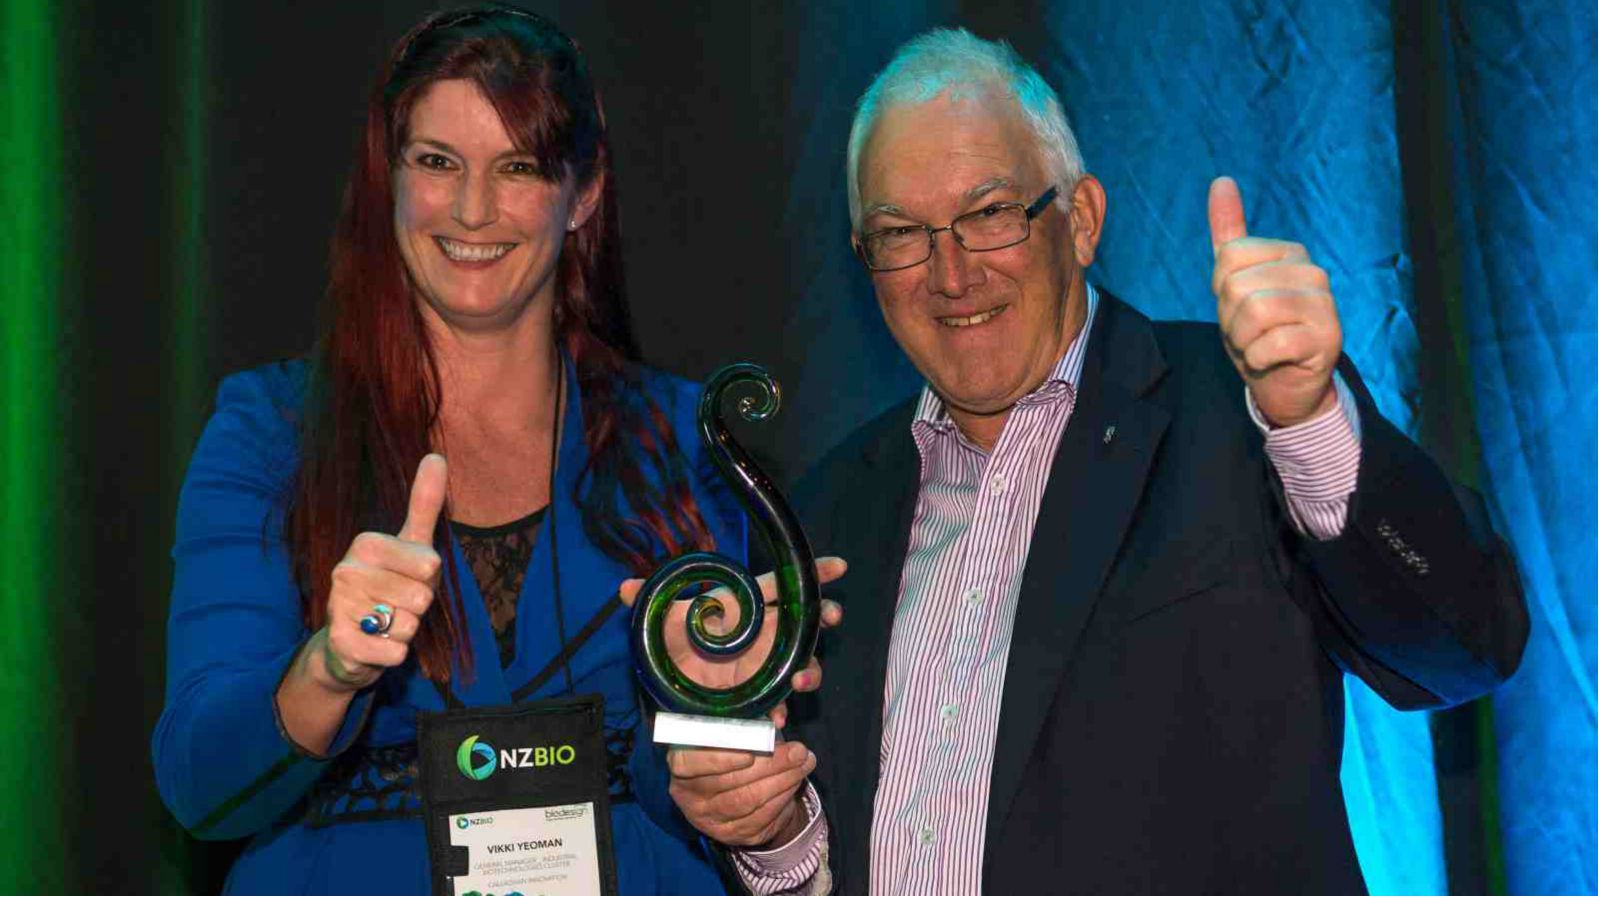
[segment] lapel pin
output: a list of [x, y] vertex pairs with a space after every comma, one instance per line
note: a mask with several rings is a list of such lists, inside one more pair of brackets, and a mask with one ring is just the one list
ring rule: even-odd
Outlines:
[[1102, 442], [1104, 445], [1108, 445], [1112, 440], [1116, 430], [1116, 426], [1113, 424], [1106, 427], [1103, 435]]

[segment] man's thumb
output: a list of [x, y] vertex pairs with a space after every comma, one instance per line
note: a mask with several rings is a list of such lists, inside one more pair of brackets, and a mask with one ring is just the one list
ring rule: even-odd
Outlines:
[[1237, 184], [1231, 177], [1222, 176], [1213, 180], [1210, 186], [1208, 200], [1208, 217], [1214, 254], [1226, 243], [1248, 236], [1241, 195]]

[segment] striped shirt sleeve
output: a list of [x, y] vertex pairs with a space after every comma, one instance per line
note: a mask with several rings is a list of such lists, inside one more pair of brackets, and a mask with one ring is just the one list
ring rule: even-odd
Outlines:
[[808, 823], [797, 836], [782, 846], [762, 851], [736, 849], [730, 854], [737, 872], [747, 888], [755, 895], [793, 894], [798, 895], [824, 895], [830, 892], [832, 881], [826, 862], [828, 838], [827, 822], [817, 792], [808, 779], [802, 799]]
[[1249, 391], [1245, 389], [1247, 407], [1251, 418], [1266, 437], [1265, 453], [1282, 480], [1290, 518], [1299, 533], [1327, 541], [1341, 534], [1346, 521], [1349, 499], [1356, 487], [1360, 461], [1360, 421], [1354, 398], [1342, 377], [1336, 371], [1334, 381], [1338, 401], [1333, 409], [1309, 421], [1285, 428], [1273, 428], [1265, 421]]

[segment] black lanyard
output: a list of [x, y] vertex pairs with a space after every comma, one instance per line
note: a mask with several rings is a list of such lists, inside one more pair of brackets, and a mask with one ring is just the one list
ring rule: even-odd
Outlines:
[[[552, 447], [549, 476], [549, 493], [547, 522], [551, 549], [552, 591], [560, 649], [554, 657], [525, 684], [511, 692], [512, 702], [521, 702], [544, 686], [559, 670], [564, 676], [565, 688], [561, 695], [572, 696], [575, 689], [569, 662], [582, 647], [622, 605], [619, 596], [613, 595], [568, 642], [566, 634], [559, 565], [556, 508], [557, 504], [556, 473], [560, 440], [561, 403], [566, 383], [564, 361], [557, 355], [558, 388], [551, 434]], [[451, 689], [449, 683], [433, 682], [449, 710], [465, 707]]]
[[[558, 379], [556, 402], [552, 418], [551, 451], [549, 474], [548, 520], [549, 525], [552, 585], [558, 633], [561, 649], [557, 655], [564, 673], [565, 687], [564, 694], [570, 696], [574, 691], [574, 684], [570, 668], [570, 660], [578, 648], [569, 648], [566, 636], [559, 567], [556, 509], [557, 505], [556, 476], [560, 442], [562, 400], [565, 392], [565, 362], [557, 350], [556, 361]], [[513, 693], [513, 700], [521, 700], [519, 696]]]

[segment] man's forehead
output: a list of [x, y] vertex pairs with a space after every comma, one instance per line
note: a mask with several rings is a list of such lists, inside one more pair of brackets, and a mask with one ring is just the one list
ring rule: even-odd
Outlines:
[[926, 102], [894, 106], [882, 111], [865, 145], [859, 171], [863, 216], [879, 212], [903, 212], [906, 204], [939, 200], [966, 202], [1003, 188], [1016, 187], [1032, 178], [1037, 167], [1035, 143], [1013, 99], [971, 92], [953, 99], [945, 93]]
[[[998, 191], [1018, 188], [1017, 182], [1013, 177], [1005, 175], [995, 175], [978, 181], [962, 191], [959, 184], [954, 185], [954, 190], [960, 191], [959, 199], [962, 204], [973, 203]], [[877, 214], [905, 215], [907, 210], [895, 203], [868, 199], [863, 206], [862, 218]]]

